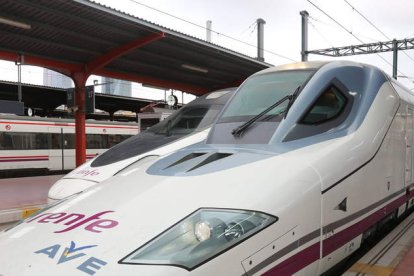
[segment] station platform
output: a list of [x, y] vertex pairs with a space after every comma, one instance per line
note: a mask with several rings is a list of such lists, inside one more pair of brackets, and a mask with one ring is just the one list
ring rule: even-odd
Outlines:
[[4, 224], [16, 221], [26, 217], [42, 208], [46, 205], [48, 191], [55, 182], [63, 176], [61, 175], [50, 175], [46, 176], [26, 177], [20, 178], [0, 179], [0, 224]]

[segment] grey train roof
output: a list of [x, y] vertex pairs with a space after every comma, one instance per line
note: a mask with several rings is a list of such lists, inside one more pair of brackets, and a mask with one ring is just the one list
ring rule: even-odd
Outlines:
[[[255, 74], [251, 77], [292, 70], [315, 70], [311, 76], [303, 86], [297, 99], [292, 106], [286, 118], [282, 118], [277, 122], [268, 122], [256, 123], [255, 127], [240, 138], [234, 137], [231, 131], [241, 123], [221, 121], [220, 116], [212, 128], [206, 141], [183, 149], [154, 163], [147, 172], [151, 174], [166, 175], [194, 175], [207, 173], [244, 164], [324, 141], [344, 136], [355, 131], [362, 123], [378, 92], [384, 83], [389, 83], [390, 79], [384, 72], [374, 66], [348, 61], [334, 61], [332, 62], [307, 62], [284, 65], [266, 69]], [[299, 123], [303, 115], [322, 93], [331, 83], [340, 86], [349, 99], [348, 109], [332, 121], [321, 125], [305, 125]], [[225, 107], [229, 107], [243, 87], [248, 82], [250, 77], [239, 88]], [[266, 141], [258, 139], [264, 135], [269, 135]], [[268, 130], [273, 127], [270, 135]]]

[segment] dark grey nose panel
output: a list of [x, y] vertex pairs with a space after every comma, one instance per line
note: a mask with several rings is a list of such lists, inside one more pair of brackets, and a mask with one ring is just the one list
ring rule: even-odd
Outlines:
[[192, 150], [187, 150], [179, 151], [159, 160], [149, 167], [146, 173], [154, 175], [181, 176], [200, 175], [219, 171], [235, 167], [257, 161], [275, 155], [275, 153], [268, 153], [264, 154], [261, 152], [246, 150], [234, 150], [229, 149], [229, 150], [206, 149], [202, 150], [201, 149], [196, 151]]
[[186, 173], [197, 169], [207, 165], [213, 162], [215, 162], [232, 155], [232, 153], [207, 152], [206, 152], [193, 152], [186, 155], [174, 162], [168, 165], [161, 170], [165, 173], [175, 174], [180, 173]]

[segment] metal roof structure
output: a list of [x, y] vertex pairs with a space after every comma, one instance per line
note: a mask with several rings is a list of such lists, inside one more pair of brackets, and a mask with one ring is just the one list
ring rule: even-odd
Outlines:
[[[37, 110], [37, 114], [41, 114], [47, 116], [51, 116], [55, 108], [66, 104], [67, 94], [67, 89], [29, 84], [21, 84], [22, 88], [22, 100], [25, 104], [25, 106]], [[153, 103], [153, 100], [126, 97], [101, 93], [95, 93], [95, 106], [97, 109], [105, 111], [111, 114], [120, 110], [138, 113], [142, 107], [143, 108]], [[18, 83], [5, 81], [0, 81], [0, 100], [16, 101], [18, 87]], [[160, 107], [167, 108], [167, 103], [160, 103], [156, 106]], [[95, 114], [89, 114], [87, 118], [94, 118]]]
[[34, 65], [51, 69], [71, 77], [75, 84], [76, 164], [80, 165], [86, 161], [86, 134], [85, 130], [86, 104], [86, 81], [91, 74], [138, 82], [155, 86], [176, 89], [196, 95], [201, 95], [217, 89], [237, 86], [250, 75], [271, 65], [255, 59], [149, 22], [136, 17], [87, 0], [1, 0], [0, 5], [0, 58], [24, 65]]
[[0, 20], [0, 59], [15, 61], [21, 57], [22, 64], [38, 65], [55, 70], [70, 76], [72, 67], [85, 66], [85, 70], [98, 75], [150, 84], [156, 86], [181, 90], [196, 95], [201, 95], [209, 91], [240, 84], [247, 76], [270, 66], [268, 64], [207, 42], [149, 22], [136, 17], [87, 0], [56, 0], [52, 1], [46, 0], [1, 0], [0, 19], [8, 20], [9, 25]]

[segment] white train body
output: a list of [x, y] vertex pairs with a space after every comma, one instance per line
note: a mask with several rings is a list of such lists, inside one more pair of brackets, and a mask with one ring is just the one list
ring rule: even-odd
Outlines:
[[[73, 120], [65, 119], [58, 119], [34, 117], [26, 117], [7, 115], [1, 115], [0, 120], [0, 172], [14, 171], [19, 172], [30, 170], [42, 169], [46, 171], [63, 171], [75, 168], [75, 124]], [[136, 123], [119, 123], [92, 121], [87, 121], [86, 125], [87, 145], [87, 150], [86, 155], [87, 159], [91, 159], [97, 155], [102, 153], [107, 149], [124, 140], [138, 133], [138, 127]], [[64, 148], [62, 150], [62, 137], [63, 139]]]
[[70, 172], [55, 183], [53, 184], [48, 193], [48, 204], [51, 204], [74, 194], [81, 192], [86, 189], [98, 184], [113, 176], [137, 161], [155, 160], [162, 156], [166, 155], [187, 146], [198, 143], [206, 139], [209, 129], [209, 128], [197, 132], [193, 134], [186, 136], [164, 146], [159, 147], [123, 160], [101, 166], [93, 167], [91, 165], [93, 160], [89, 161]]
[[145, 160], [153, 160], [187, 146], [201, 142], [206, 138], [210, 127], [225, 104], [231, 96], [236, 88], [229, 88], [212, 92], [208, 94], [198, 98], [172, 114], [165, 120], [112, 148], [103, 154], [77, 168], [65, 176], [54, 184], [49, 191], [48, 196], [48, 202], [52, 203], [84, 190], [105, 180], [111, 177], [137, 161], [141, 163]]
[[[317, 275], [324, 273], [356, 250], [378, 224], [391, 217], [398, 217], [411, 207], [413, 199], [413, 118], [414, 100], [411, 94], [375, 67], [351, 62], [336, 62], [324, 63], [310, 62], [277, 67], [260, 72], [247, 79], [224, 109], [205, 142], [190, 146], [155, 160], [143, 159], [102, 183], [25, 220], [13, 228], [0, 234], [0, 274], [5, 276], [24, 275], [199, 275]], [[246, 127], [237, 129], [256, 114], [295, 90], [299, 86], [296, 99], [286, 113], [287, 105], [275, 107]], [[271, 93], [281, 93], [272, 100], [260, 101], [260, 97], [271, 96]]]

